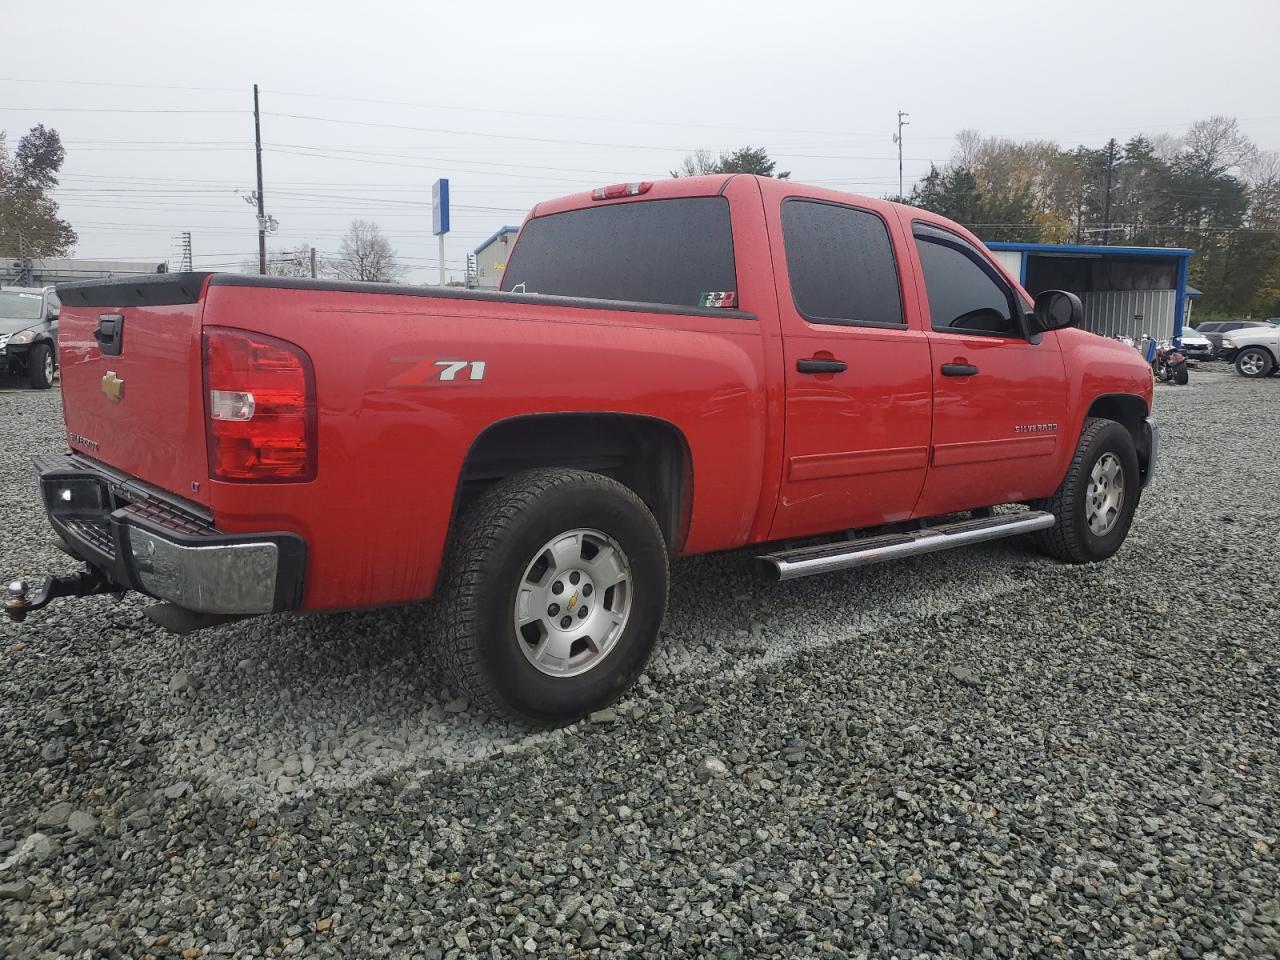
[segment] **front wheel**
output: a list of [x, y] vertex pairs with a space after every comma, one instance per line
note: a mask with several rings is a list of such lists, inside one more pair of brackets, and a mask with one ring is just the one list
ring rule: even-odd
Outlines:
[[1249, 378], [1260, 378], [1270, 374], [1275, 365], [1274, 361], [1271, 355], [1266, 349], [1257, 347], [1243, 349], [1236, 357], [1235, 364], [1238, 373]]
[[1188, 366], [1185, 362], [1181, 362], [1173, 368], [1173, 381], [1178, 385], [1187, 385], [1189, 382], [1189, 370]]
[[658, 524], [644, 503], [628, 488], [609, 478], [578, 470], [552, 469], [523, 472], [493, 486], [469, 508], [453, 536], [436, 610], [439, 652], [454, 682], [479, 705], [522, 722], [544, 726], [568, 723], [613, 701], [632, 684], [647, 662], [663, 619], [668, 589], [667, 552]]
[[1126, 539], [1140, 494], [1139, 466], [1133, 438], [1124, 426], [1112, 420], [1089, 418], [1086, 422], [1065, 478], [1053, 496], [1033, 504], [1033, 508], [1051, 512], [1057, 519], [1055, 526], [1034, 535], [1038, 546], [1049, 555], [1070, 563], [1096, 562], [1112, 556]]
[[51, 387], [54, 374], [54, 361], [52, 349], [48, 343], [38, 343], [33, 345], [28, 356], [28, 375], [30, 386], [36, 389], [47, 389]]

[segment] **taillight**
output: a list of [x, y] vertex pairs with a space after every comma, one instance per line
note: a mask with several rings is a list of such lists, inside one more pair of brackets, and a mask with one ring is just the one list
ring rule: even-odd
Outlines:
[[211, 479], [227, 481], [262, 482], [308, 481], [316, 477], [316, 413], [314, 375], [309, 357], [297, 346], [275, 338], [236, 329], [206, 328], [204, 332], [204, 362], [208, 456]]
[[613, 199], [644, 194], [653, 187], [652, 181], [642, 181], [616, 184], [598, 188], [593, 191], [592, 200], [600, 200]]

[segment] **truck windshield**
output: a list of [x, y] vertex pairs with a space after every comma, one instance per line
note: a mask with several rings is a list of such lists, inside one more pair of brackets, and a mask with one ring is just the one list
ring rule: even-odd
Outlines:
[[646, 201], [635, 201], [576, 210], [534, 218], [525, 225], [505, 268], [501, 289], [507, 291], [694, 307], [706, 302], [707, 293], [737, 292], [728, 201], [723, 196]]
[[0, 290], [0, 318], [9, 319], [34, 320], [42, 319], [44, 300], [43, 294], [35, 292], [7, 291]]

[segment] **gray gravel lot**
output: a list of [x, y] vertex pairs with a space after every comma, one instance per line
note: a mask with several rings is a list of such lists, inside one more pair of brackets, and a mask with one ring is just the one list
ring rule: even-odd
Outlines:
[[[1280, 956], [1280, 662], [1274, 618], [1280, 539], [1279, 378], [1255, 383], [1216, 370], [1156, 393], [1166, 456], [1121, 555], [1100, 567], [1063, 568], [1012, 543], [783, 585], [757, 584], [737, 557], [680, 562], [661, 648], [632, 699], [572, 729], [534, 736], [479, 715], [447, 688], [418, 630], [417, 610], [246, 622], [183, 638], [166, 637], [142, 618], [140, 599], [61, 602], [22, 626], [0, 625], [0, 957], [150, 957], [1030, 956]], [[68, 565], [49, 545], [28, 461], [62, 442], [57, 393], [0, 392], [0, 574], [35, 574]]]

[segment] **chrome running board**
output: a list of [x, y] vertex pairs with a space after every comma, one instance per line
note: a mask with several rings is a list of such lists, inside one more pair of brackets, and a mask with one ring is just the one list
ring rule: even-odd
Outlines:
[[1051, 528], [1056, 521], [1053, 514], [1041, 511], [1026, 511], [992, 517], [944, 524], [906, 533], [889, 534], [770, 553], [756, 558], [768, 578], [783, 581], [806, 576], [851, 569], [882, 562], [970, 545]]

